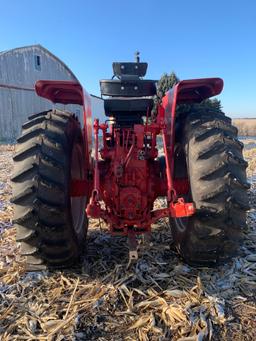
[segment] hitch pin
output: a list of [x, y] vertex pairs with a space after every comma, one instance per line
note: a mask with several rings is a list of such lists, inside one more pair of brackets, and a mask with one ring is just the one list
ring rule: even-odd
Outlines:
[[136, 235], [132, 233], [128, 234], [128, 241], [127, 241], [129, 249], [129, 262], [128, 260], [127, 268], [129, 268], [131, 264], [135, 263], [138, 259], [138, 245], [136, 237]]

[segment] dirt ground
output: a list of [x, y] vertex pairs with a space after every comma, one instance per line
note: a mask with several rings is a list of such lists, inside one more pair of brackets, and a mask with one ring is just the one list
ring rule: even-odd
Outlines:
[[[250, 191], [251, 209], [248, 215], [248, 229], [244, 231], [245, 241], [240, 251], [240, 255], [227, 264], [214, 268], [196, 268], [188, 266], [178, 256], [172, 244], [171, 234], [167, 221], [163, 220], [153, 227], [152, 237], [150, 241], [140, 240], [140, 257], [137, 263], [127, 268], [128, 252], [125, 238], [110, 237], [104, 225], [95, 220], [90, 222], [87, 252], [83, 264], [67, 271], [47, 272], [26, 272], [24, 261], [15, 242], [15, 231], [12, 225], [12, 208], [9, 201], [11, 193], [10, 178], [12, 163], [13, 147], [0, 147], [0, 334], [0, 340], [159, 340], [199, 341], [206, 340], [256, 340], [256, 211], [256, 185], [253, 181], [256, 167], [256, 149], [252, 148], [245, 151], [245, 157], [249, 160], [248, 175], [253, 184]], [[164, 204], [159, 200], [158, 205]]]

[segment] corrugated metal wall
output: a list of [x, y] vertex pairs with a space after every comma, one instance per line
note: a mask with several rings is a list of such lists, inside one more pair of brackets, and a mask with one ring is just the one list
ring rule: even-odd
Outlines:
[[[27, 119], [30, 114], [46, 110], [53, 108], [53, 104], [47, 100], [38, 97], [34, 91], [25, 90], [28, 88], [33, 89], [35, 82], [39, 79], [66, 80], [77, 80], [72, 73], [65, 65], [48, 51], [39, 45], [11, 50], [4, 53], [0, 53], [0, 83], [6, 86], [0, 88], [0, 142], [13, 142], [19, 135], [21, 130], [21, 126]], [[82, 119], [82, 108], [77, 105], [55, 105], [55, 107], [68, 110], [75, 113]], [[40, 65], [36, 65], [38, 56]], [[12, 88], [16, 85], [18, 89]]]

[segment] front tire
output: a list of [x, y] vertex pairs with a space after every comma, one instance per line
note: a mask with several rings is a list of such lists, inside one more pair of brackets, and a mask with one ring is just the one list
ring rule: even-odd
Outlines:
[[84, 145], [82, 133], [79, 122], [71, 113], [54, 110], [33, 115], [29, 117], [29, 121], [24, 124], [21, 137], [17, 141], [16, 153], [14, 157], [14, 170], [12, 178], [13, 187], [14, 221], [17, 233], [16, 241], [21, 243], [21, 254], [25, 256], [30, 269], [59, 268], [69, 266], [78, 260], [84, 248], [88, 223], [85, 211], [87, 197], [70, 198], [70, 184], [72, 179], [85, 180]]
[[184, 168], [187, 172], [191, 190], [186, 199], [195, 203], [196, 209], [196, 214], [190, 218], [170, 219], [175, 244], [182, 257], [189, 263], [200, 265], [207, 265], [225, 261], [236, 254], [243, 239], [243, 229], [246, 224], [246, 210], [249, 209], [247, 190], [250, 187], [246, 179], [246, 170], [247, 164], [242, 155], [243, 144], [237, 139], [237, 129], [231, 125], [231, 119], [220, 113], [214, 112], [210, 113], [192, 113], [185, 119], [181, 133], [182, 149]]

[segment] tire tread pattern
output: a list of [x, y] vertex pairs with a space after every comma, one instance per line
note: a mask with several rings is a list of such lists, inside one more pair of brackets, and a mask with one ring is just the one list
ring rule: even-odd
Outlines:
[[[14, 171], [12, 177], [13, 186], [14, 222], [17, 232], [17, 241], [21, 243], [21, 254], [27, 257], [27, 262], [30, 269], [34, 267], [38, 269], [67, 267], [75, 262], [80, 257], [84, 240], [78, 240], [72, 225], [72, 219], [69, 204], [69, 179], [71, 146], [73, 138], [81, 133], [80, 125], [71, 113], [56, 110], [30, 115], [28, 122], [23, 125], [21, 137], [17, 141], [17, 149], [14, 159]], [[85, 217], [85, 224], [88, 222]]]
[[246, 212], [249, 208], [249, 204], [247, 191], [250, 186], [246, 178], [246, 171], [247, 163], [242, 156], [243, 144], [237, 139], [237, 129], [231, 125], [231, 119], [221, 114], [211, 113], [192, 113], [187, 116], [184, 123], [183, 136], [184, 140], [183, 144], [186, 153], [188, 173], [190, 183], [192, 199], [195, 204], [197, 212], [194, 216], [188, 219], [186, 229], [182, 232], [178, 231], [177, 224], [171, 220], [175, 244], [183, 257], [189, 263], [200, 265], [207, 265], [222, 262], [235, 255], [243, 238], [243, 228], [246, 224]]

